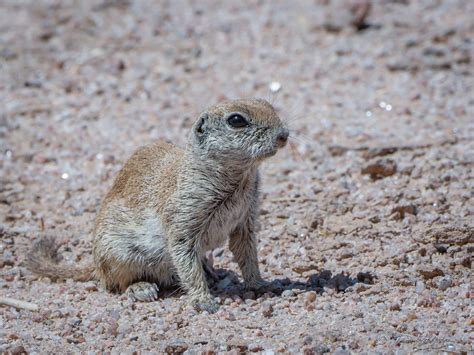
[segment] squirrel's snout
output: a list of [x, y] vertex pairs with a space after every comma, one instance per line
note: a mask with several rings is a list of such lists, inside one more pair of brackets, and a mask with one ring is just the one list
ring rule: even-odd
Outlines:
[[286, 144], [289, 136], [289, 132], [288, 129], [282, 128], [284, 129], [281, 129], [276, 138], [279, 149], [280, 148], [284, 147]]

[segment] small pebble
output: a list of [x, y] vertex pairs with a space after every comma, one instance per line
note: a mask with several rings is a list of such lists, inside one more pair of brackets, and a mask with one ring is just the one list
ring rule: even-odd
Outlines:
[[316, 299], [316, 293], [313, 291], [312, 291], [308, 293], [306, 297], [306, 301], [310, 302], [314, 302]]
[[400, 311], [401, 307], [399, 303], [398, 302], [394, 302], [396, 303], [391, 304], [389, 309], [392, 311]]
[[263, 347], [261, 345], [257, 344], [249, 344], [248, 349], [251, 352], [259, 352], [263, 351]]
[[268, 318], [272, 317], [273, 313], [273, 306], [270, 304], [264, 304], [262, 308], [262, 315], [267, 318]]
[[28, 353], [24, 347], [20, 345], [9, 350], [9, 353], [12, 355], [17, 355], [28, 354]]
[[89, 282], [85, 284], [84, 287], [85, 290], [91, 292], [97, 291], [98, 289], [96, 284], [91, 282]]
[[223, 318], [226, 320], [231, 321], [235, 321], [236, 319], [235, 315], [233, 315], [235, 314], [229, 311], [225, 311], [223, 314]]
[[415, 289], [417, 293], [422, 293], [425, 289], [425, 283], [424, 285], [423, 281], [417, 281], [416, 284]]
[[281, 88], [281, 84], [278, 82], [275, 81], [270, 83], [269, 87], [271, 91], [271, 92], [275, 93], [279, 91]]
[[166, 354], [178, 354], [183, 353], [188, 349], [188, 345], [185, 342], [179, 341], [168, 344], [168, 345], [165, 346], [165, 350], [164, 350]]
[[449, 276], [447, 276], [440, 279], [436, 281], [437, 288], [443, 291], [447, 290], [452, 284], [452, 278]]
[[434, 278], [438, 276], [444, 276], [444, 272], [438, 267], [433, 266], [429, 265], [423, 265], [419, 267], [418, 267], [417, 271], [422, 275], [425, 280], [429, 280]]

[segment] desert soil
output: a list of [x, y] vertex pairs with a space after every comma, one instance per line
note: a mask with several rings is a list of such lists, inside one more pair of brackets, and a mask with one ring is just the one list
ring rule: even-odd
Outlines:
[[[0, 306], [0, 353], [91, 353], [234, 352], [293, 353], [410, 352], [471, 352], [474, 339], [472, 257], [473, 253], [474, 121], [473, 72], [474, 0], [377, 0], [366, 17], [367, 1], [52, 1], [24, 1], [4, 0], [0, 2], [0, 163], [1, 169], [0, 192], [0, 296], [36, 303], [38, 312]], [[55, 282], [34, 276], [21, 265], [33, 241], [45, 236], [57, 238], [63, 261], [77, 264], [90, 260], [93, 221], [101, 201], [123, 163], [137, 147], [162, 138], [184, 146], [190, 125], [201, 109], [218, 101], [241, 97], [263, 97], [272, 101], [292, 130], [291, 145], [262, 166], [262, 195], [259, 257], [263, 275], [284, 292], [257, 294], [243, 290], [238, 270], [227, 249], [214, 251], [214, 265], [222, 279], [212, 288], [222, 305], [218, 314], [200, 314], [187, 306], [186, 297], [176, 290], [166, 291], [158, 302], [133, 304], [123, 295], [109, 294], [95, 283]]]

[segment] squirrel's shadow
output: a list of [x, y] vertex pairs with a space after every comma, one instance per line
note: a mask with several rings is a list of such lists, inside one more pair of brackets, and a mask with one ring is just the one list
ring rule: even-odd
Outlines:
[[[313, 291], [321, 295], [326, 289], [333, 289], [337, 292], [342, 292], [349, 291], [351, 286], [361, 283], [371, 285], [375, 283], [376, 276], [369, 272], [359, 272], [356, 277], [351, 277], [347, 273], [343, 272], [335, 274], [328, 270], [324, 270], [318, 273], [313, 274], [308, 277], [306, 282], [298, 281], [293, 281], [288, 278], [278, 279], [272, 280], [268, 288], [262, 290], [252, 291], [248, 291], [240, 281], [239, 277], [234, 271], [223, 269], [216, 269], [212, 275], [207, 273], [208, 284], [212, 294], [221, 298], [231, 298], [238, 296], [243, 299], [254, 299], [263, 295], [268, 298], [278, 297], [282, 295], [286, 296], [283, 292], [292, 290]], [[171, 289], [164, 292], [163, 297], [171, 297], [180, 295], [179, 290]], [[288, 296], [294, 295], [290, 292]]]

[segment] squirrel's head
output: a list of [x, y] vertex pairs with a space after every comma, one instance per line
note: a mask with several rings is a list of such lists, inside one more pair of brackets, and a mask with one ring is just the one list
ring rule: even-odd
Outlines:
[[223, 102], [210, 107], [200, 115], [192, 130], [193, 140], [193, 145], [211, 158], [247, 162], [258, 162], [275, 154], [279, 148], [285, 147], [290, 132], [284, 126], [272, 105], [265, 100], [257, 99], [243, 99]]

